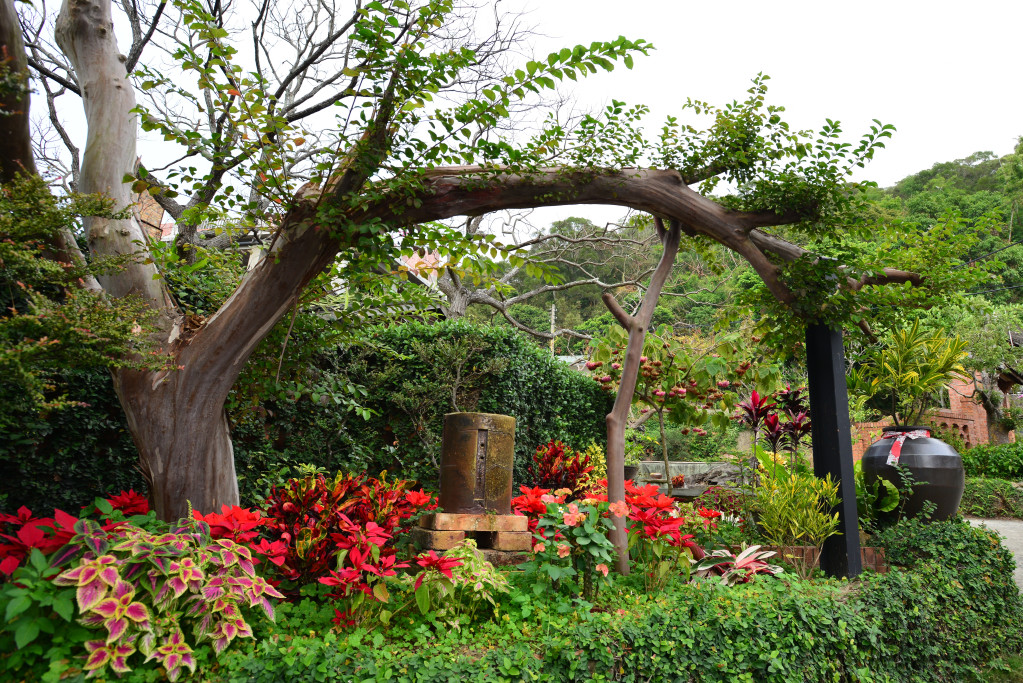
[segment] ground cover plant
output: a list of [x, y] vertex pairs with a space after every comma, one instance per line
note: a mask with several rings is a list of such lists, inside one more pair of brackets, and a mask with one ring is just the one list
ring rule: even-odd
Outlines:
[[[470, 540], [446, 552], [419, 552], [405, 544], [409, 521], [432, 507], [433, 498], [398, 479], [308, 473], [277, 488], [262, 510], [226, 507], [170, 526], [155, 519], [144, 498], [131, 491], [98, 500], [76, 516], [61, 512], [42, 520], [26, 509], [0, 519], [0, 569], [8, 579], [0, 587], [2, 670], [17, 679], [57, 681], [96, 672], [99, 678], [141, 681], [189, 677], [211, 681], [673, 680], [694, 681], [767, 680], [952, 681], [1023, 646], [1023, 606], [1011, 576], [1012, 558], [990, 532], [958, 522], [903, 522], [878, 538], [888, 550], [892, 573], [845, 580], [799, 578], [779, 556], [754, 546], [744, 548], [722, 511], [675, 501], [652, 486], [629, 485], [625, 502], [607, 503], [606, 482], [593, 478], [587, 491], [523, 486], [512, 507], [529, 518], [536, 538], [530, 560], [515, 571], [500, 571], [486, 562]], [[633, 573], [626, 578], [610, 571], [614, 554], [608, 535], [615, 515], [627, 520]], [[706, 500], [730, 500], [714, 490]]]
[[1017, 487], [1015, 482], [1004, 479], [981, 477], [967, 477], [963, 496], [960, 506], [960, 512], [965, 515], [986, 518], [1004, 518], [1023, 519], [1023, 489]]
[[1002, 479], [1016, 481], [1023, 480], [1023, 443], [996, 444], [998, 445], [984, 444], [961, 451], [964, 469], [968, 477], [981, 477]]
[[1011, 558], [989, 533], [955, 521], [929, 526], [912, 522], [892, 531], [893, 567], [888, 575], [868, 574], [855, 581], [820, 579], [805, 581], [786, 573], [775, 576], [760, 573], [751, 581], [728, 586], [717, 580], [684, 581], [675, 576], [651, 594], [641, 571], [627, 578], [615, 577], [589, 601], [568, 590], [547, 591], [541, 601], [532, 599], [532, 577], [523, 573], [510, 574], [511, 587], [488, 613], [453, 623], [414, 613], [394, 620], [389, 631], [359, 629], [341, 634], [329, 629], [329, 615], [317, 610], [312, 600], [281, 606], [279, 622], [268, 626], [266, 637], [219, 660], [212, 681], [332, 680], [407, 681], [587, 681], [591, 680], [764, 681], [967, 681], [988, 662], [998, 664], [1015, 653], [1023, 642], [1020, 598], [1011, 579]]

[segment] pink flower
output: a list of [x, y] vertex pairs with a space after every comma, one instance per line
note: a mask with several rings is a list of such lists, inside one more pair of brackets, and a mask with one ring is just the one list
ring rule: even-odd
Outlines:
[[566, 543], [562, 543], [558, 545], [557, 552], [559, 558], [564, 558], [568, 556], [571, 551], [571, 547]]
[[541, 553], [545, 552], [546, 548], [545, 544], [543, 543], [538, 543], [534, 545], [533, 550], [534, 553]]
[[629, 511], [628, 505], [623, 501], [617, 501], [610, 504], [609, 508], [612, 515], [618, 517], [624, 517], [628, 515]]
[[608, 576], [609, 570], [606, 564], [600, 563], [602, 564], [597, 564], [595, 568], [599, 572], [604, 576]]

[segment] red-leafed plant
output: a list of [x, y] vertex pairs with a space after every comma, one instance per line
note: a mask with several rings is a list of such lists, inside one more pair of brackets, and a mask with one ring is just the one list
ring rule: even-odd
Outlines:
[[511, 499], [511, 506], [513, 513], [528, 517], [528, 528], [531, 533], [536, 533], [539, 518], [547, 512], [547, 502], [565, 503], [565, 497], [552, 495], [550, 489], [538, 487], [527, 487], [523, 485], [520, 489], [522, 495]]
[[674, 488], [683, 488], [685, 485], [685, 478], [683, 474], [679, 474], [672, 477], [671, 482], [671, 486]]
[[147, 498], [143, 495], [134, 491], [132, 488], [127, 491], [122, 490], [120, 493], [105, 498], [114, 510], [118, 510], [126, 517], [137, 515], [144, 515], [148, 514], [150, 507]]
[[432, 497], [422, 491], [409, 491], [409, 481], [369, 477], [365, 475], [339, 474], [329, 480], [320, 474], [290, 480], [282, 487], [274, 487], [268, 500], [266, 514], [270, 521], [263, 529], [269, 543], [282, 542], [287, 549], [280, 566], [281, 574], [288, 580], [301, 584], [309, 583], [326, 576], [331, 569], [337, 567], [339, 554], [346, 551], [357, 556], [367, 548], [358, 545], [362, 534], [367, 540], [385, 537], [379, 547], [391, 547], [408, 533], [419, 515], [436, 507]]
[[544, 445], [538, 446], [533, 458], [527, 469], [528, 475], [532, 481], [534, 487], [545, 487], [555, 491], [566, 489], [571, 492], [566, 499], [573, 500], [583, 497], [591, 484], [590, 473], [595, 469], [590, 463], [589, 455], [576, 452], [566, 448], [562, 442], [553, 440]]
[[33, 548], [39, 549], [44, 555], [48, 555], [66, 545], [75, 534], [74, 527], [78, 519], [60, 510], [55, 510], [53, 518], [35, 518], [29, 509], [23, 506], [14, 515], [0, 514], [0, 574], [10, 576], [25, 560]]

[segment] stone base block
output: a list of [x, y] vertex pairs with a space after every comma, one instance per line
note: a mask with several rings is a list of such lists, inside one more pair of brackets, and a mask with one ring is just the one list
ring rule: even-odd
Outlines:
[[417, 546], [425, 549], [442, 550], [447, 550], [452, 548], [464, 539], [467, 534], [463, 531], [437, 531], [418, 527], [412, 530], [413, 541]]
[[524, 553], [509, 551], [505, 551], [490, 549], [481, 549], [480, 551], [486, 560], [495, 566], [513, 566], [521, 564], [530, 560], [532, 556], [528, 553]]
[[526, 532], [528, 528], [528, 522], [526, 517], [518, 515], [470, 514], [443, 513], [426, 514], [419, 522], [422, 528], [439, 531], [505, 532]]
[[413, 541], [419, 547], [441, 551], [451, 549], [467, 537], [475, 540], [480, 550], [489, 549], [498, 551], [515, 552], [530, 551], [532, 547], [532, 535], [527, 531], [484, 531], [440, 530], [418, 527], [413, 530]]
[[518, 532], [508, 531], [499, 531], [494, 533], [491, 547], [496, 550], [511, 551], [529, 551], [532, 547], [532, 535], [527, 531]]

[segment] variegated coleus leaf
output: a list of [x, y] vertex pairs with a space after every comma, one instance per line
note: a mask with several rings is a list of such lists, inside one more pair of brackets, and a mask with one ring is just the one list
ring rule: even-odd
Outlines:
[[80, 611], [84, 613], [89, 611], [107, 595], [109, 589], [121, 581], [118, 571], [118, 560], [114, 556], [104, 555], [82, 563], [58, 575], [54, 580], [55, 585], [69, 586], [73, 585], [77, 586], [76, 597]]
[[57, 568], [78, 557], [83, 552], [83, 548], [75, 544], [67, 544], [55, 553], [51, 559], [50, 568]]
[[113, 595], [101, 601], [91, 610], [104, 618], [104, 624], [108, 630], [107, 642], [112, 642], [122, 638], [132, 621], [138, 628], [147, 628], [150, 618], [149, 609], [142, 603], [134, 600], [135, 592], [132, 586], [124, 582], [119, 582], [114, 588]]
[[194, 673], [196, 664], [191, 649], [185, 640], [183, 634], [180, 629], [175, 629], [149, 656], [146, 660], [155, 659], [163, 665], [167, 672], [169, 680], [174, 681], [182, 672], [182, 668], [188, 668]]
[[124, 643], [112, 645], [99, 640], [85, 642], [85, 646], [87, 651], [86, 660], [82, 670], [88, 671], [87, 677], [99, 675], [108, 664], [118, 676], [131, 670], [127, 663], [127, 658], [134, 654], [136, 650], [134, 645], [130, 643]]

